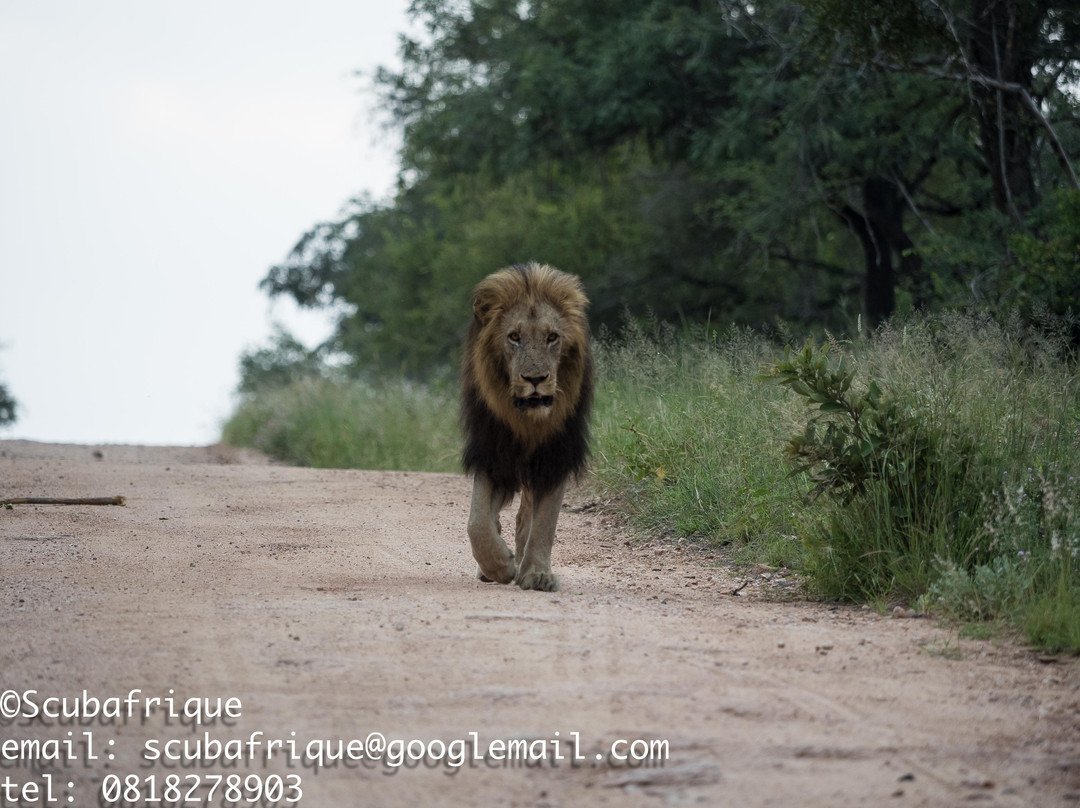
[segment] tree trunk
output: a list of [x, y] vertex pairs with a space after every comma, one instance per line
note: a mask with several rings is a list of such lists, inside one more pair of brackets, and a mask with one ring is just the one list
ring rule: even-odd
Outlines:
[[[922, 261], [904, 227], [905, 203], [900, 189], [891, 181], [881, 177], [875, 176], [865, 179], [862, 186], [863, 211], [846, 205], [841, 208], [841, 217], [859, 240], [864, 252], [865, 265], [863, 313], [870, 327], [878, 325], [894, 313], [896, 300], [895, 288], [898, 276], [907, 279], [912, 286], [915, 307], [920, 308], [927, 302], [928, 284], [923, 272]], [[897, 258], [894, 266], [894, 254]]]

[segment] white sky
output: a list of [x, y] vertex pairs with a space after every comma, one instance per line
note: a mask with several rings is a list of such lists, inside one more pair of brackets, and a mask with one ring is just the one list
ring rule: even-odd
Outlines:
[[0, 376], [20, 404], [18, 423], [0, 430], [0, 437], [60, 442], [186, 444], [214, 443], [231, 408], [241, 351], [264, 343], [276, 319], [312, 345], [329, 333], [327, 316], [298, 312], [288, 300], [271, 303], [256, 285], [314, 223], [336, 217], [345, 202], [364, 191], [385, 199], [394, 183], [397, 145], [375, 119], [370, 77], [377, 64], [397, 65], [398, 34], [407, 30], [406, 0], [93, 0], [0, 0]]

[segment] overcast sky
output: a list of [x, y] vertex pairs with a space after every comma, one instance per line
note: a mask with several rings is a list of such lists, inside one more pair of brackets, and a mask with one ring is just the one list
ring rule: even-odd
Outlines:
[[394, 184], [397, 144], [376, 119], [369, 77], [378, 64], [397, 65], [398, 35], [407, 29], [406, 0], [307, 0], [303, 3], [268, 0], [0, 0], [0, 378], [20, 403], [18, 423], [0, 430], [0, 437], [87, 443], [201, 444], [215, 442], [231, 406], [240, 352], [265, 342], [276, 319], [311, 344], [330, 332], [324, 316], [299, 313], [285, 301], [271, 303], [256, 285], [314, 223], [334, 218], [349, 199], [365, 191], [384, 199]]

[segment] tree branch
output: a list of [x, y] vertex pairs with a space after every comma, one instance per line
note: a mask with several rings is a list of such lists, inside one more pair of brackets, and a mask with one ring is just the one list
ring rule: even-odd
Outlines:
[[932, 236], [937, 236], [936, 230], [928, 220], [923, 215], [920, 209], [915, 203], [907, 188], [905, 183], [901, 177], [895, 172], [891, 172], [891, 179], [903, 196], [912, 212]]
[[[1001, 181], [1005, 194], [1008, 207], [1016, 224], [1022, 222], [1022, 217], [1015, 204], [1010, 186], [1005, 136], [1002, 89], [997, 87], [995, 94], [995, 107], [997, 122], [999, 169], [1001, 173]], [[992, 23], [991, 35], [994, 53], [997, 81], [1001, 84], [1001, 66], [996, 23]], [[971, 70], [970, 65], [968, 65], [969, 73]]]
[[802, 266], [825, 270], [829, 272], [843, 275], [849, 273], [849, 269], [843, 266], [811, 259], [801, 258], [792, 254], [787, 251], [780, 252], [776, 251], [771, 251], [767, 253], [769, 258], [773, 258], [784, 261], [794, 267]]
[[[1023, 103], [1047, 135], [1053, 151], [1071, 187], [1075, 190], [1080, 190], [1080, 183], [1054, 128], [1046, 118], [1026, 88], [1017, 83], [999, 80], [978, 71], [968, 65], [968, 74], [958, 74], [927, 68], [923, 68], [918, 71], [931, 78], [970, 84], [974, 83], [986, 88], [1017, 94]], [[902, 65], [874, 59], [873, 64], [879, 68], [895, 72], [912, 72]]]

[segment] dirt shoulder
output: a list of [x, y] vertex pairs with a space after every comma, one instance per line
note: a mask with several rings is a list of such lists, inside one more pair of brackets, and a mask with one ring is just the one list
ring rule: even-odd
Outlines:
[[[127, 506], [18, 506], [0, 511], [0, 707], [20, 706], [8, 692], [38, 691], [29, 700], [89, 698], [122, 710], [136, 689], [134, 716], [0, 720], [0, 739], [79, 742], [67, 761], [29, 744], [0, 760], [0, 784], [52, 786], [55, 805], [95, 806], [117, 776], [138, 775], [141, 794], [176, 774], [182, 787], [209, 787], [215, 775], [300, 777], [304, 808], [411, 805], [950, 805], [1025, 806], [1076, 805], [1080, 797], [1080, 663], [1071, 658], [1050, 659], [1014, 645], [969, 641], [925, 619], [896, 619], [865, 610], [762, 598], [756, 582], [734, 597], [739, 582], [691, 547], [632, 541], [600, 514], [564, 511], [553, 559], [563, 590], [550, 595], [476, 581], [464, 531], [470, 483], [462, 476], [302, 469], [270, 464], [258, 455], [222, 448], [86, 447], [0, 441], [0, 496], [126, 496]], [[381, 733], [404, 759], [330, 761], [322, 768], [287, 759], [291, 750], [357, 753], [371, 733]], [[201, 721], [168, 717], [170, 694], [174, 712], [210, 712], [230, 698], [235, 716]], [[146, 760], [167, 748], [183, 756], [185, 742], [195, 761]], [[215, 740], [240, 756], [207, 761]], [[666, 753], [663, 763], [617, 758]], [[498, 759], [525, 749], [530, 762]], [[143, 717], [146, 697], [164, 700]], [[283, 741], [267, 763], [268, 740]]]

